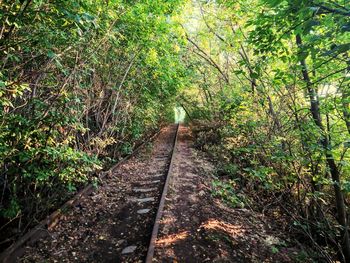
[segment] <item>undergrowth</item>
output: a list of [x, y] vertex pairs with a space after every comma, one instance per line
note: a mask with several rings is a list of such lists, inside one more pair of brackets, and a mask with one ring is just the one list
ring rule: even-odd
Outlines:
[[[316, 232], [314, 227], [307, 219], [303, 217], [295, 207], [296, 197], [291, 191], [286, 191], [283, 187], [280, 182], [276, 181], [277, 174], [273, 166], [267, 166], [266, 161], [263, 165], [254, 158], [254, 146], [248, 145], [245, 147], [233, 147], [225, 145], [224, 141], [228, 138], [225, 129], [211, 129], [207, 126], [196, 124], [192, 126], [196, 137], [195, 146], [206, 152], [211, 158], [217, 162], [215, 173], [212, 182], [212, 196], [220, 199], [227, 205], [233, 208], [239, 208], [252, 209], [263, 214], [275, 222], [275, 228], [280, 228], [290, 238], [290, 242], [301, 248], [297, 255], [294, 255], [293, 260], [296, 262], [325, 262], [324, 254], [333, 254], [332, 247], [328, 246], [322, 247], [322, 243], [318, 244], [318, 249], [314, 248], [317, 237], [326, 237], [330, 238], [333, 233], [320, 221]], [[284, 246], [283, 245], [271, 246], [271, 253], [276, 253]], [[216, 136], [221, 137], [220, 141], [212, 141], [207, 138], [212, 138]], [[209, 134], [215, 132], [215, 136]], [[323, 249], [321, 254], [319, 249]]]

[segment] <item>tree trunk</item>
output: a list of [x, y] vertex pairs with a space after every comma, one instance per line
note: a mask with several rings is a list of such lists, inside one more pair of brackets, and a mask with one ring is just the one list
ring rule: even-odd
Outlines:
[[[340, 174], [339, 170], [335, 162], [334, 157], [331, 150], [331, 146], [330, 142], [328, 138], [325, 134], [325, 129], [323, 125], [320, 113], [319, 102], [317, 94], [310, 79], [305, 59], [301, 59], [300, 62], [302, 69], [301, 69], [304, 82], [305, 82], [308, 94], [310, 101], [310, 109], [314, 122], [320, 130], [320, 134], [322, 139], [321, 144], [324, 150], [327, 164], [333, 181], [336, 204], [337, 212], [337, 217], [339, 224], [343, 227], [342, 236], [342, 240], [341, 240], [344, 258], [343, 260], [346, 262], [350, 262], [350, 242], [347, 221], [347, 216], [346, 209], [344, 201], [344, 197], [341, 189]], [[302, 38], [298, 33], [296, 36], [296, 43], [302, 53]]]

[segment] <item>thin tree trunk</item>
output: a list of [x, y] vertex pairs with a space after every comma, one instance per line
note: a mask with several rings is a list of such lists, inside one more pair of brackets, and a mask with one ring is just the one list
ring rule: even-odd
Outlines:
[[[344, 201], [344, 197], [341, 188], [340, 173], [338, 168], [334, 160], [329, 139], [325, 134], [325, 129], [322, 123], [320, 112], [319, 103], [316, 91], [311, 82], [306, 63], [305, 59], [301, 59], [299, 62], [303, 68], [301, 69], [304, 82], [305, 82], [308, 94], [310, 101], [310, 109], [314, 122], [320, 130], [320, 134], [322, 139], [321, 144], [324, 150], [328, 167], [333, 181], [337, 212], [337, 217], [339, 224], [343, 227], [342, 236], [342, 240], [341, 240], [344, 257], [344, 262], [350, 262], [350, 242], [348, 230], [346, 209]], [[302, 49], [302, 39], [299, 33], [296, 36], [296, 43], [299, 48]]]
[[193, 120], [190, 114], [189, 113], [189, 112], [186, 107], [182, 104], [180, 102], [180, 105], [184, 110], [189, 119], [189, 121], [192, 121]]

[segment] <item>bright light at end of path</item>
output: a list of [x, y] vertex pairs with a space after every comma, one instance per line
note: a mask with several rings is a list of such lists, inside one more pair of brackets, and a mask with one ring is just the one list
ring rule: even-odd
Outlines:
[[182, 107], [176, 106], [178, 107], [174, 107], [175, 119], [175, 123], [183, 123], [185, 119], [186, 114], [185, 111]]

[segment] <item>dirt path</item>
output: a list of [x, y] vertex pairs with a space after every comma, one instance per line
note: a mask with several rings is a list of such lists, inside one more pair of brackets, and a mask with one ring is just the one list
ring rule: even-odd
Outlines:
[[231, 209], [211, 197], [211, 175], [214, 167], [192, 148], [192, 142], [189, 129], [181, 126], [179, 133], [176, 155], [163, 215], [158, 236], [153, 262], [231, 262], [293, 262], [287, 254], [293, 253], [293, 248], [281, 247], [284, 243], [282, 234], [270, 228], [269, 223], [263, 223], [264, 219], [260, 215], [246, 209]]
[[104, 181], [104, 185], [100, 186], [93, 194], [82, 199], [80, 203], [71, 211], [66, 214], [64, 219], [55, 227], [49, 231], [46, 237], [27, 247], [24, 255], [18, 262], [143, 262], [146, 254], [153, 225], [171, 153], [175, 132], [175, 124], [163, 129], [155, 141], [153, 149], [145, 149], [139, 154], [121, 166]]
[[[117, 169], [93, 194], [82, 199], [75, 209], [69, 211], [61, 222], [47, 233], [47, 236], [35, 243], [26, 247], [26, 253], [18, 262], [144, 262], [162, 189], [171, 153], [173, 139], [175, 135], [175, 125], [164, 129], [154, 143], [153, 149], [146, 149]], [[157, 241], [153, 262], [287, 262], [293, 262], [289, 256], [295, 251], [286, 245], [282, 234], [272, 228], [261, 215], [246, 209], [235, 209], [229, 208], [211, 196], [211, 186], [214, 166], [192, 147], [192, 139], [188, 128], [180, 126], [178, 141], [168, 192]]]

